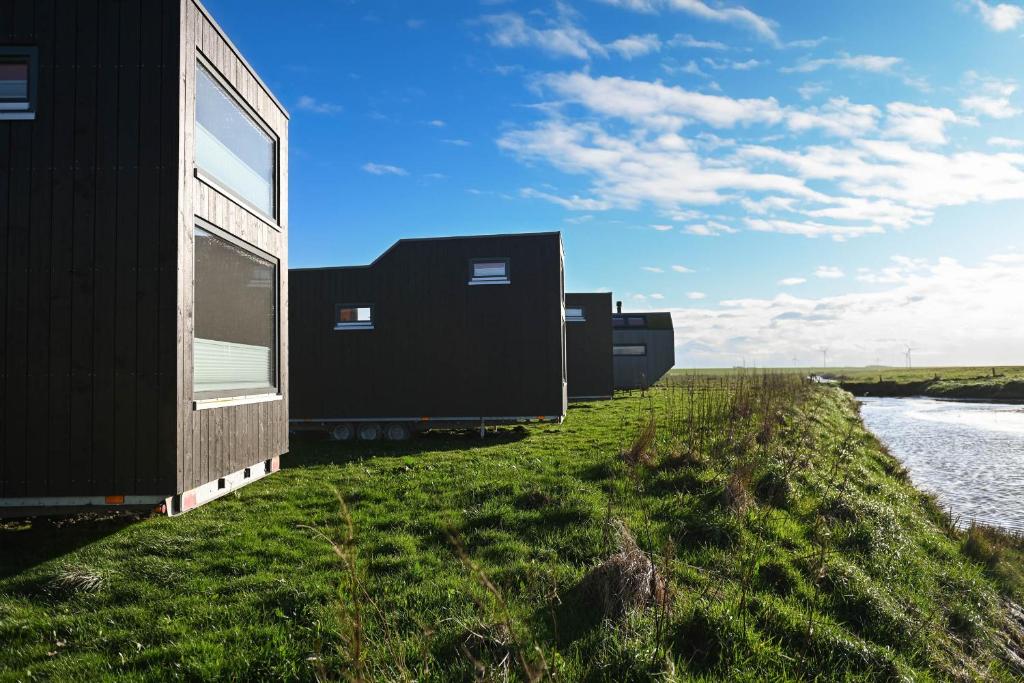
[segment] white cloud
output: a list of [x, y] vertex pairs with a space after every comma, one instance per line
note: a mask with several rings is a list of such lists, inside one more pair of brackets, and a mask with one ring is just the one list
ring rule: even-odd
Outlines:
[[975, 89], [974, 93], [962, 99], [961, 104], [964, 108], [975, 113], [997, 119], [1011, 118], [1021, 114], [1022, 110], [1012, 104], [1010, 99], [1018, 89], [1017, 82], [1010, 80], [1006, 80], [982, 76], [973, 71], [967, 73], [964, 80], [967, 86]]
[[674, 226], [670, 224], [655, 224], [650, 226], [655, 230], [661, 232], [665, 232], [673, 230]]
[[687, 298], [691, 300], [702, 300], [706, 298], [706, 293], [697, 291], [687, 292]]
[[[724, 366], [733, 365], [738, 357], [757, 358], [759, 366], [788, 365], [793, 355], [804, 356], [821, 347], [830, 346], [830, 361], [851, 365], [877, 362], [899, 363], [907, 339], [919, 340], [921, 361], [930, 365], [1013, 364], [1024, 346], [1024, 328], [1018, 322], [1024, 318], [1024, 262], [1015, 254], [1003, 254], [970, 267], [948, 258], [931, 261], [903, 258], [892, 261], [884, 280], [878, 278], [867, 291], [857, 291], [821, 298], [804, 298], [787, 293], [771, 298], [754, 298], [723, 301], [717, 306], [674, 309], [678, 361], [683, 365]], [[957, 325], [949, 326], [951, 310], [956, 312]]]
[[297, 100], [297, 108], [301, 110], [322, 114], [334, 114], [342, 112], [344, 108], [342, 105], [319, 101], [315, 97], [304, 95]]
[[427, 121], [427, 125], [434, 127], [440, 128], [446, 125], [445, 121], [438, 119]]
[[464, 147], [470, 146], [470, 142], [466, 140], [458, 138], [447, 138], [440, 141], [444, 143], [455, 146]]
[[832, 266], [819, 266], [815, 272], [815, 277], [823, 279], [839, 279], [845, 277], [845, 273], [841, 268]]
[[729, 49], [729, 46], [719, 41], [710, 41], [698, 39], [688, 34], [677, 34], [667, 42], [670, 47], [682, 47], [700, 49], [707, 49], [723, 51]]
[[661, 267], [646, 266], [642, 266], [642, 270], [653, 273], [663, 273], [664, 271]]
[[694, 270], [685, 266], [676, 264], [678, 265], [672, 265], [672, 270], [678, 273], [693, 273]]
[[666, 297], [663, 294], [659, 293], [652, 293], [649, 295], [651, 299], [658, 300], [662, 300]]
[[727, 225], [713, 221], [707, 221], [709, 222], [689, 225], [683, 231], [692, 235], [709, 237], [718, 236], [724, 234], [735, 234], [737, 230]]
[[936, 108], [911, 104], [903, 102], [894, 102], [887, 105], [887, 115], [885, 135], [888, 137], [905, 139], [926, 144], [945, 144], [947, 140], [945, 130], [946, 124], [958, 122], [959, 118], [952, 110], [945, 108]]
[[817, 83], [805, 83], [797, 89], [798, 92], [802, 99], [807, 100], [813, 99], [813, 97], [826, 91], [826, 87], [824, 85]]
[[372, 162], [369, 162], [363, 165], [362, 169], [368, 173], [379, 176], [386, 175], [407, 176], [409, 172], [405, 169], [397, 166], [385, 164], [381, 164]]
[[779, 280], [777, 284], [781, 286], [789, 287], [796, 286], [803, 284], [807, 282], [806, 278], [798, 277], [790, 277]]
[[710, 6], [701, 0], [601, 0], [608, 4], [647, 13], [655, 12], [659, 9], [666, 9], [680, 11], [708, 21], [731, 24], [750, 30], [757, 36], [774, 44], [779, 44], [775, 21], [761, 16], [741, 6]]
[[840, 53], [837, 57], [812, 59], [801, 61], [797, 65], [780, 69], [784, 73], [811, 73], [828, 66], [832, 66], [843, 69], [864, 71], [876, 73], [890, 72], [894, 67], [903, 62], [902, 58], [889, 56], [869, 55], [852, 55], [845, 53]]
[[752, 58], [744, 61], [732, 60], [717, 60], [706, 56], [703, 60], [707, 65], [716, 70], [725, 70], [727, 69], [739, 71], [748, 71], [768, 63]]
[[975, 0], [974, 5], [978, 10], [983, 21], [990, 28], [998, 32], [1002, 32], [1016, 29], [1019, 25], [1024, 24], [1024, 8], [1018, 5], [1006, 3], [991, 4], [982, 0]]
[[590, 198], [585, 198], [574, 195], [570, 197], [563, 197], [531, 188], [523, 188], [520, 192], [521, 197], [540, 199], [554, 203], [571, 210], [594, 211], [606, 210], [612, 207], [611, 203], [603, 200]]
[[880, 113], [876, 106], [854, 104], [844, 97], [831, 99], [822, 107], [811, 107], [805, 110], [788, 112], [786, 119], [788, 127], [797, 133], [816, 128], [830, 135], [842, 137], [853, 137], [862, 135], [874, 129]]
[[995, 136], [997, 137], [991, 137], [987, 140], [987, 144], [991, 146], [997, 146], [1012, 149], [1020, 149], [1024, 148], [1024, 139], [1001, 137]]
[[661, 42], [657, 35], [653, 34], [648, 34], [644, 35], [633, 35], [613, 41], [604, 46], [609, 50], [616, 53], [628, 60], [655, 52], [661, 50]]
[[560, 2], [556, 4], [558, 12], [556, 17], [549, 19], [546, 27], [536, 28], [528, 24], [522, 16], [512, 12], [495, 15], [487, 15], [481, 18], [480, 22], [490, 28], [486, 36], [492, 45], [505, 48], [522, 47], [534, 47], [554, 56], [563, 56], [586, 60], [594, 54], [602, 56], [606, 54], [605, 48], [583, 29], [574, 24], [575, 13], [566, 5]]

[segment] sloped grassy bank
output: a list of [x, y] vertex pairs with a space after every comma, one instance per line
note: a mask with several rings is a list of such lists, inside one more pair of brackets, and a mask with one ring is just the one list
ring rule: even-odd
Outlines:
[[727, 377], [674, 377], [673, 386], [572, 408], [566, 425], [504, 431], [482, 443], [470, 437], [430, 436], [402, 445], [346, 445], [315, 441], [297, 441], [282, 473], [177, 520], [153, 519], [125, 527], [77, 525], [38, 530], [9, 527], [0, 536], [0, 679], [171, 678], [417, 680], [513, 679], [614, 680], [912, 679], [1013, 680], [1024, 637], [1015, 627], [1007, 599], [1022, 597], [1021, 542], [985, 530], [957, 531], [929, 498], [912, 488], [899, 465], [862, 426], [850, 395], [789, 376], [744, 374]]
[[932, 398], [1004, 401], [1024, 401], [1024, 375], [1020, 367], [1001, 367], [997, 368], [939, 368], [870, 370], [866, 369], [839, 370], [825, 375], [838, 381], [843, 388], [857, 396], [894, 397], [928, 396]]

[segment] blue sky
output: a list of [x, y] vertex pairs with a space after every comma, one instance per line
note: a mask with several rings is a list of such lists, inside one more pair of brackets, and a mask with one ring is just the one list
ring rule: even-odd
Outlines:
[[673, 311], [680, 366], [818, 363], [826, 346], [833, 364], [901, 363], [908, 344], [921, 364], [1024, 363], [1024, 96], [1021, 92], [1024, 9], [1020, 4], [959, 0], [716, 3], [712, 0], [447, 1], [443, 2], [206, 0], [206, 5], [291, 113], [290, 265], [365, 264], [401, 237], [560, 230], [565, 241], [568, 291], [610, 290], [630, 308]]

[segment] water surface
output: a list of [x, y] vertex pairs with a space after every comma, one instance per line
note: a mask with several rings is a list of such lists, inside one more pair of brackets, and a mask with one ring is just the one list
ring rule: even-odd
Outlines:
[[949, 508], [966, 523], [972, 520], [1024, 532], [1024, 406], [991, 403], [955, 402], [923, 398], [862, 398], [863, 421], [909, 469], [912, 480], [917, 487], [937, 494], [943, 507]]

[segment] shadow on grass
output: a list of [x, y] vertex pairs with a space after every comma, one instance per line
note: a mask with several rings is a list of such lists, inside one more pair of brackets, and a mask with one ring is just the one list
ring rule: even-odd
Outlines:
[[16, 519], [0, 520], [0, 579], [11, 577], [38, 565], [67, 554], [100, 540], [146, 518], [150, 514], [124, 513], [85, 513], [63, 517], [39, 517], [28, 519]]
[[284, 469], [331, 463], [344, 463], [357, 462], [371, 458], [418, 456], [451, 451], [465, 451], [516, 443], [525, 439], [530, 435], [530, 431], [520, 425], [487, 432], [486, 438], [480, 438], [478, 431], [432, 431], [416, 435], [404, 442], [338, 442], [330, 440], [325, 434], [310, 432], [292, 434], [290, 438], [290, 453], [281, 460]]

